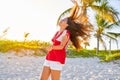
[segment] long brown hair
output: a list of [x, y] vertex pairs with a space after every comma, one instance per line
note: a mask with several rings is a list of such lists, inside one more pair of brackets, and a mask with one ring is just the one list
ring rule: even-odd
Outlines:
[[70, 39], [74, 47], [78, 50], [80, 50], [82, 47], [82, 42], [88, 40], [88, 39], [90, 36], [90, 34], [91, 30], [89, 26], [86, 26], [80, 23], [75, 23], [77, 22], [73, 21], [71, 17], [68, 17], [67, 23], [68, 25], [66, 29], [67, 30], [71, 31], [70, 32]]
[[82, 48], [82, 44], [85, 40], [85, 42], [89, 39], [90, 35], [90, 33], [93, 29], [93, 26], [89, 23], [88, 18], [86, 15], [85, 16], [82, 10], [81, 12], [82, 6], [80, 10], [80, 7], [77, 5], [79, 4], [75, 1], [74, 5], [71, 10], [70, 12], [70, 16], [68, 18], [68, 22], [67, 20], [68, 27], [66, 29], [70, 31], [70, 39], [74, 47], [78, 50], [80, 50]]

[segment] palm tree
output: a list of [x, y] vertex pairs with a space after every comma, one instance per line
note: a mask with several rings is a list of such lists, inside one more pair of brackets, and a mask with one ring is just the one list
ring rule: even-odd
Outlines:
[[[107, 33], [115, 38], [120, 37], [120, 33], [111, 32], [107, 32]], [[111, 39], [110, 37], [109, 46], [109, 54], [111, 54]], [[119, 44], [116, 40], [117, 48], [118, 50], [118, 44]]]
[[7, 27], [4, 31], [3, 29], [2, 35], [0, 36], [0, 40], [1, 39], [7, 35], [8, 31], [10, 28], [11, 27]]
[[86, 46], [90, 46], [89, 42], [87, 40], [86, 42], [84, 42], [85, 49], [88, 47]]
[[[89, 8], [96, 12], [98, 15], [104, 19], [109, 21], [110, 22], [114, 22], [118, 19], [119, 19], [117, 14], [119, 13], [115, 10], [115, 9], [108, 5], [108, 1], [106, 0], [81, 0], [79, 1], [80, 3], [79, 7], [81, 12], [80, 11], [79, 19], [81, 20], [86, 17], [88, 18], [87, 13], [88, 15], [87, 10], [89, 10]], [[67, 13], [70, 13], [70, 10], [73, 8], [70, 8], [66, 10], [59, 16], [57, 23], [58, 23], [61, 18]], [[76, 0], [71, 0], [73, 2]]]
[[[81, 11], [79, 15], [79, 20], [80, 22], [83, 18], [87, 18], [88, 20], [88, 12], [86, 12], [90, 9], [94, 11], [95, 12], [97, 12], [95, 13], [103, 19], [103, 20], [107, 20], [106, 21], [114, 24], [115, 22], [119, 20], [118, 13], [114, 8], [108, 5], [109, 4], [107, 0], [80, 0], [79, 3], [80, 1], [79, 7]], [[72, 8], [70, 8], [66, 10], [59, 16], [57, 23], [58, 23], [61, 18], [66, 14], [69, 13]], [[98, 33], [102, 33], [103, 31], [101, 27], [100, 26], [97, 32], [97, 35], [99, 34]], [[87, 23], [85, 24], [90, 24], [93, 25], [89, 22], [91, 21], [86, 21]], [[101, 40], [103, 39], [96, 38], [98, 39], [98, 43], [100, 39], [101, 41], [101, 42], [105, 43]], [[71, 0], [73, 2], [76, 0]], [[96, 46], [99, 48], [99, 45]], [[97, 36], [99, 37], [101, 37], [101, 36]], [[99, 50], [98, 48], [97, 50]], [[105, 45], [104, 46], [105, 48]]]
[[30, 33], [26, 33], [25, 31], [24, 36], [24, 42], [25, 42], [27, 38]]
[[109, 32], [105, 32], [106, 28], [108, 30], [115, 27], [119, 25], [120, 21], [114, 22], [116, 23], [111, 23], [105, 20], [98, 15], [96, 15], [97, 27], [98, 27], [96, 31], [95, 35], [97, 39], [97, 46], [96, 53], [98, 53], [99, 49], [99, 43], [100, 41], [103, 45], [106, 51], [106, 47], [105, 42], [103, 38], [103, 36], [105, 36], [116, 41], [117, 42], [116, 38], [109, 34], [107, 33]]

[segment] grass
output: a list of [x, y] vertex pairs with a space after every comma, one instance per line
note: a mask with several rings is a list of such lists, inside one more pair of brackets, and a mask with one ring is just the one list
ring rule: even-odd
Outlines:
[[45, 55], [43, 54], [36, 54], [41, 51], [44, 53], [45, 51], [46, 50], [42, 49], [43, 48], [51, 44], [49, 42], [37, 41], [39, 40], [25, 41], [26, 42], [22, 41], [18, 41], [14, 40], [16, 41], [12, 40], [0, 40], [0, 52], [5, 53], [11, 51], [13, 51], [17, 53], [18, 52], [22, 50], [30, 50], [35, 52], [33, 54], [37, 56]]
[[[44, 48], [45, 47], [51, 44], [50, 43], [50, 42], [39, 41], [37, 40], [25, 41], [24, 43], [24, 41], [8, 40], [0, 40], [0, 52], [5, 53], [11, 51], [13, 51], [18, 52], [22, 50], [30, 50], [34, 51], [33, 55], [38, 56], [45, 56], [46, 54], [46, 52]], [[100, 58], [101, 61], [107, 61], [116, 60], [120, 59], [120, 50], [112, 50], [110, 55], [109, 52], [109, 51], [100, 50], [98, 54], [96, 54], [96, 50], [91, 50], [83, 49], [79, 51], [76, 50], [72, 48], [68, 47], [67, 50], [67, 57], [73, 57], [71, 58], [80, 57], [96, 57]]]
[[98, 54], [96, 54], [96, 50], [91, 50], [83, 49], [79, 51], [77, 51], [73, 49], [68, 49], [67, 53], [67, 57], [73, 57], [71, 58], [80, 57], [88, 57], [86, 58], [93, 57], [98, 57], [100, 60], [105, 62], [106, 60], [106, 62], [114, 60], [116, 60], [120, 59], [120, 50], [112, 50], [110, 55], [109, 52], [109, 51], [100, 50]]

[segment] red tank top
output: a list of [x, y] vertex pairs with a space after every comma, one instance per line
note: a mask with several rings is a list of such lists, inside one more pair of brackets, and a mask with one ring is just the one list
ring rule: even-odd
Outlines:
[[54, 46], [60, 45], [61, 44], [62, 36], [65, 36], [63, 35], [67, 34], [69, 39], [68, 40], [66, 44], [63, 49], [59, 50], [53, 50], [49, 51], [47, 55], [46, 54], [46, 59], [52, 61], [56, 61], [62, 63], [60, 64], [64, 64], [65, 63], [66, 53], [66, 47], [68, 42], [70, 38], [70, 32], [67, 30], [65, 30], [59, 34], [58, 35], [58, 30], [52, 39], [52, 42]]

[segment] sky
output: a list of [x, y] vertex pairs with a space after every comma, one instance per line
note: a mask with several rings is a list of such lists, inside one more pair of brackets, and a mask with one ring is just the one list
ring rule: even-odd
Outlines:
[[[12, 39], [22, 40], [23, 38], [24, 32], [29, 32], [30, 34], [28, 38], [29, 39], [36, 39], [41, 40], [50, 41], [50, 38], [53, 36], [54, 32], [59, 28], [56, 26], [56, 22], [57, 20], [59, 15], [66, 9], [72, 5], [69, 4], [73, 4], [68, 0], [50, 0], [0, 0], [0, 31], [2, 34], [2, 31], [8, 27], [9, 27], [8, 34], [7, 33], [7, 38]], [[66, 4], [65, 6], [61, 6], [64, 4]]]
[[[59, 29], [59, 26], [56, 26], [56, 23], [59, 16], [63, 11], [73, 6], [73, 3], [69, 0], [0, 0], [0, 36], [2, 36], [2, 32], [7, 28], [9, 28], [9, 29], [5, 37], [5, 38], [15, 40], [24, 40], [24, 33], [30, 33], [27, 39], [30, 40], [36, 40], [47, 41], [51, 41], [51, 39], [56, 31], [57, 30]], [[111, 2], [110, 4], [120, 12], [119, 6], [120, 2], [120, 0], [111, 0]], [[90, 13], [89, 16], [94, 15], [93, 13]], [[93, 19], [91, 23], [95, 23]], [[119, 32], [119, 30], [115, 30], [118, 32]], [[91, 18], [92, 20], [92, 17]]]

